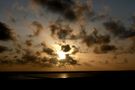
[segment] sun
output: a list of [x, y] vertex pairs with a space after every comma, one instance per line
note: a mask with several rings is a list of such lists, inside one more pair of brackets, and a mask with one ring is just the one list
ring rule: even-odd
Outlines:
[[57, 51], [58, 57], [59, 60], [63, 60], [66, 59], [66, 53], [65, 53], [62, 51]]

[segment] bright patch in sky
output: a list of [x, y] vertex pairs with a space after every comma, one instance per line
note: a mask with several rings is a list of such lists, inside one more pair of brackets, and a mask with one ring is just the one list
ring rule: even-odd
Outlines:
[[58, 51], [57, 53], [59, 58], [57, 59], [62, 60], [66, 59], [66, 55], [63, 51]]

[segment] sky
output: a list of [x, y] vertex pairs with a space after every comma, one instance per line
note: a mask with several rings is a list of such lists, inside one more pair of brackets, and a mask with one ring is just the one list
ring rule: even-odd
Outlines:
[[0, 0], [0, 71], [17, 70], [30, 70], [28, 71], [35, 70], [52, 71], [65, 70], [63, 71], [82, 70], [84, 71], [87, 70], [135, 70], [135, 8], [135, 0]]

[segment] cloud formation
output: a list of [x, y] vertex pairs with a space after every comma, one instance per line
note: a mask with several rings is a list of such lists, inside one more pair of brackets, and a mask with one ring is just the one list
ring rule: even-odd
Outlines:
[[76, 19], [76, 14], [75, 16], [74, 8], [75, 2], [72, 0], [32, 0], [33, 2], [40, 6], [44, 9], [46, 9], [53, 13], [56, 13], [62, 15], [65, 19], [70, 20], [72, 21]]
[[91, 34], [87, 35], [82, 38], [82, 42], [86, 44], [88, 47], [92, 46], [96, 44], [100, 44], [98, 45], [102, 44], [105, 44], [110, 42], [110, 36], [108, 35], [102, 35], [98, 34], [98, 31], [95, 27], [94, 30]]
[[49, 55], [54, 55], [54, 53], [53, 49], [45, 47], [43, 48], [43, 52], [48, 54]]
[[72, 53], [74, 55], [79, 52], [79, 48], [77, 48], [74, 44], [72, 47], [73, 50]]
[[33, 21], [32, 24], [35, 28], [35, 30], [33, 32], [34, 35], [32, 36], [39, 36], [40, 32], [44, 29], [43, 28], [42, 24], [37, 21]]
[[26, 39], [25, 44], [30, 47], [30, 46], [34, 45], [32, 43], [32, 40], [27, 40]]
[[42, 42], [41, 44], [43, 48], [42, 51], [43, 52], [49, 55], [55, 55], [54, 50], [50, 48], [46, 45], [47, 44]]
[[105, 27], [107, 31], [108, 31], [112, 34], [114, 34], [112, 35], [118, 37], [122, 39], [135, 36], [135, 31], [131, 30], [132, 29], [128, 29], [119, 21], [108, 21], [103, 24]]
[[99, 47], [95, 47], [93, 51], [94, 53], [99, 54], [106, 53], [117, 50], [117, 48], [113, 45], [103, 44], [105, 45], [100, 45]]
[[7, 47], [3, 46], [0, 45], [0, 53], [2, 53], [9, 50]]
[[66, 62], [72, 65], [76, 65], [77, 64], [77, 60], [73, 59], [69, 54], [66, 54]]
[[22, 57], [22, 62], [25, 63], [35, 63], [36, 61], [37, 59], [38, 61], [38, 58], [35, 54], [34, 55], [32, 51], [26, 50], [25, 49], [25, 53]]
[[15, 38], [13, 35], [12, 29], [11, 29], [5, 24], [1, 22], [0, 23], [0, 40], [3, 41], [14, 40]]
[[50, 24], [51, 35], [52, 37], [55, 36], [59, 39], [62, 40], [64, 40], [68, 38], [68, 36], [69, 38], [73, 30], [72, 29], [69, 25], [56, 24], [52, 24], [51, 26]]
[[71, 49], [70, 45], [66, 44], [68, 45], [63, 45], [61, 46], [61, 50], [65, 52], [69, 52]]

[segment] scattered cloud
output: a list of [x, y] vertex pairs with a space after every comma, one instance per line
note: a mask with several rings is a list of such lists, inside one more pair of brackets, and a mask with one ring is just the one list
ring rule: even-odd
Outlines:
[[[56, 65], [60, 63], [63, 64], [69, 64], [74, 65], [78, 63], [72, 56], [78, 53], [80, 49], [84, 49], [83, 45], [86, 45], [86, 48], [94, 48], [94, 53], [99, 54], [107, 53], [116, 51], [118, 49], [116, 44], [113, 45], [111, 42], [115, 36], [122, 40], [124, 39], [131, 38], [133, 42], [128, 52], [135, 53], [135, 40], [133, 39], [135, 36], [135, 14], [132, 18], [132, 26], [130, 27], [126, 27], [121, 21], [109, 20], [107, 20], [111, 17], [109, 15], [109, 11], [108, 7], [105, 7], [97, 12], [93, 8], [93, 0], [40, 0], [30, 0], [33, 2], [30, 4], [34, 4], [37, 5], [32, 8], [35, 9], [42, 9], [36, 12], [41, 14], [45, 14], [41, 12], [49, 13], [48, 12], [52, 13], [52, 16], [49, 16], [49, 20], [48, 17], [45, 22], [48, 26], [51, 17], [53, 17], [51, 20], [53, 22], [54, 14], [60, 15], [60, 18], [64, 21], [59, 23], [55, 22], [49, 26], [49, 28], [51, 32], [51, 36], [53, 40], [58, 40], [53, 42], [59, 43], [60, 40], [62, 40], [64, 44], [60, 46], [62, 51], [66, 53], [71, 52], [70, 54], [66, 54], [66, 59], [64, 60], [58, 60], [58, 56], [54, 49], [50, 47], [47, 47], [50, 45], [45, 43], [40, 43], [39, 47], [37, 48], [35, 47], [31, 52], [30, 47], [36, 44], [38, 44], [32, 41], [37, 40], [34, 36], [39, 36], [41, 32], [44, 28], [44, 24], [39, 21], [36, 20], [32, 22], [31, 23], [32, 28], [33, 32], [30, 36], [31, 38], [26, 37], [26, 38], [23, 44], [21, 41], [21, 39], [16, 37], [15, 34], [11, 28], [6, 24], [2, 22], [0, 22], [0, 41], [8, 41], [17, 39], [14, 45], [15, 48], [11, 51], [16, 54], [20, 55], [21, 58], [19, 60], [17, 55], [14, 55], [13, 58], [14, 60], [10, 59], [6, 61], [0, 59], [0, 63], [11, 63], [11, 61], [15, 61], [18, 63], [33, 63], [40, 64], [48, 66], [53, 64]], [[26, 14], [27, 18], [33, 19], [36, 17], [36, 19], [40, 20], [44, 17], [40, 18], [35, 15], [31, 18], [30, 15], [34, 13], [33, 12], [27, 13], [32, 9], [24, 10], [26, 9], [24, 6], [17, 3], [13, 9], [15, 9], [21, 12], [17, 17], [14, 17], [14, 15], [9, 15], [10, 21], [8, 24], [15, 25], [15, 29], [19, 27], [17, 22], [21, 19], [20, 16], [23, 17], [24, 15], [21, 16], [20, 14]], [[103, 25], [108, 34], [102, 34], [98, 31], [102, 32], [102, 30], [98, 30], [99, 26], [95, 26], [92, 31], [87, 29], [88, 27], [84, 25], [82, 25], [81, 20], [91, 20], [85, 23], [95, 24], [96, 23], [91, 21], [107, 21], [103, 23]], [[11, 47], [7, 47], [0, 45], [0, 53], [7, 51]], [[71, 40], [68, 42], [79, 42], [79, 49], [77, 45], [78, 44], [71, 45], [70, 43], [66, 43], [65, 44], [66, 40]], [[73, 30], [74, 26], [72, 28], [71, 26], [79, 23], [78, 27], [74, 29]], [[25, 49], [25, 46], [28, 46], [27, 49]], [[24, 26], [25, 27], [20, 29], [28, 28]], [[75, 21], [78, 21], [74, 23], [71, 23]], [[125, 47], [121, 45], [123, 49]], [[42, 54], [46, 54], [43, 57]], [[66, 22], [66, 21], [70, 21], [71, 22]], [[23, 34], [20, 34], [23, 36], [24, 32]], [[22, 23], [23, 21], [18, 24]], [[19, 33], [21, 32], [20, 30]]]

